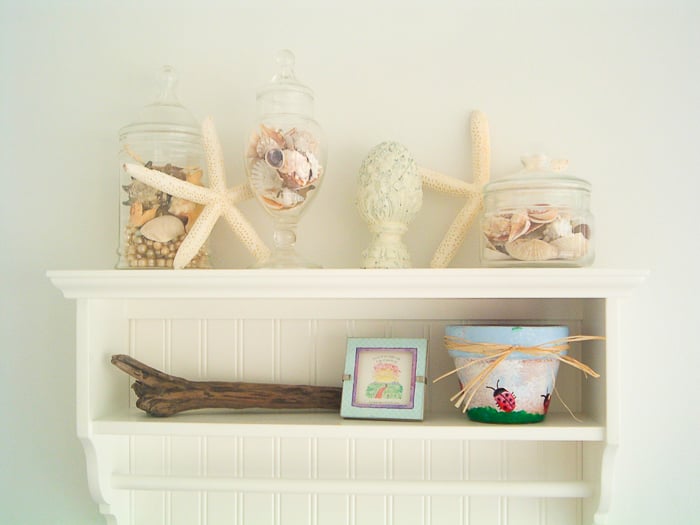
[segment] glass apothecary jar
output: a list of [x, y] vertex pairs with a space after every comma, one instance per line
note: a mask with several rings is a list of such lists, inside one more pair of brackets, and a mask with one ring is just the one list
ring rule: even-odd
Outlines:
[[[205, 167], [200, 124], [190, 112], [179, 103], [176, 92], [177, 74], [171, 66], [164, 66], [160, 74], [158, 95], [155, 101], [145, 107], [138, 119], [120, 130], [120, 230], [117, 268], [172, 268], [175, 255], [190, 228], [203, 209], [202, 205], [168, 194], [131, 177], [124, 169], [125, 164], [139, 164], [196, 185], [205, 185]], [[206, 242], [186, 268], [210, 268], [208, 246]]]
[[311, 267], [317, 266], [305, 260], [296, 250], [296, 229], [299, 219], [318, 192], [319, 186], [325, 177], [326, 147], [321, 126], [313, 119], [314, 97], [311, 89], [297, 80], [294, 71], [294, 54], [288, 50], [282, 50], [275, 55], [279, 70], [270, 82], [257, 91], [257, 120], [247, 139], [245, 154], [245, 164], [250, 186], [257, 200], [273, 219], [274, 234], [272, 255], [261, 266], [278, 268]]
[[556, 266], [567, 266], [578, 267], [592, 264], [594, 257], [593, 235], [594, 231], [593, 217], [590, 211], [591, 185], [585, 180], [566, 174], [567, 161], [551, 159], [543, 155], [522, 157], [523, 169], [519, 172], [488, 184], [484, 187], [484, 213], [481, 222], [481, 260], [483, 265], [496, 267], [527, 266], [545, 267]]

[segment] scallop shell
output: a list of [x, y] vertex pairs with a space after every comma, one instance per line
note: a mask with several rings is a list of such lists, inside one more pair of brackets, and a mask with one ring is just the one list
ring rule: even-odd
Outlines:
[[141, 227], [140, 231], [143, 236], [151, 240], [164, 243], [168, 242], [176, 238], [185, 233], [185, 228], [183, 222], [178, 218], [172, 215], [162, 215], [149, 221]]
[[567, 237], [561, 237], [551, 242], [551, 245], [556, 247], [559, 252], [559, 257], [565, 259], [578, 259], [586, 254], [588, 250], [588, 241], [582, 233], [576, 233]]
[[267, 165], [267, 163], [263, 160], [258, 160], [252, 166], [250, 176], [250, 184], [254, 191], [261, 194], [270, 192], [275, 193], [282, 189], [282, 182], [276, 170]]
[[261, 135], [258, 139], [255, 145], [255, 155], [260, 158], [265, 158], [267, 152], [273, 149], [279, 149], [279, 144], [275, 140], [270, 137], [266, 135]]
[[509, 255], [515, 259], [523, 261], [542, 261], [552, 259], [558, 257], [558, 248], [544, 241], [537, 239], [516, 239], [518, 240], [506, 243], [505, 248]]
[[261, 130], [263, 134], [262, 137], [268, 137], [274, 141], [278, 145], [276, 146], [281, 148], [285, 147], [286, 142], [283, 134], [278, 130], [273, 129], [261, 124]]

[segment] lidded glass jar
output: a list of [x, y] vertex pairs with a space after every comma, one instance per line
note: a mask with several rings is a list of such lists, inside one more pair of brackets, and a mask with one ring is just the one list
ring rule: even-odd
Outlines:
[[543, 155], [522, 157], [524, 168], [519, 172], [488, 184], [484, 187], [484, 213], [481, 222], [481, 262], [486, 266], [586, 266], [592, 264], [594, 257], [593, 235], [594, 231], [593, 218], [590, 209], [591, 185], [585, 180], [566, 174], [567, 161], [551, 159]]
[[[144, 107], [138, 119], [120, 130], [120, 228], [118, 268], [172, 268], [175, 255], [180, 245], [204, 206], [167, 193], [131, 177], [124, 169], [125, 164], [139, 164], [196, 185], [204, 185], [205, 177], [204, 153], [200, 125], [193, 115], [179, 103], [176, 93], [177, 77], [172, 66], [164, 66], [161, 72], [158, 96], [154, 102]], [[207, 242], [188, 264], [187, 268], [210, 268]]]
[[295, 252], [296, 227], [300, 217], [316, 194], [325, 174], [326, 148], [321, 127], [313, 118], [314, 98], [312, 90], [297, 80], [294, 73], [294, 54], [288, 50], [282, 50], [275, 55], [279, 69], [270, 82], [257, 91], [257, 122], [248, 137], [245, 154], [245, 164], [250, 186], [260, 205], [271, 215], [274, 224], [273, 249], [271, 257], [261, 265], [267, 267], [315, 267]]

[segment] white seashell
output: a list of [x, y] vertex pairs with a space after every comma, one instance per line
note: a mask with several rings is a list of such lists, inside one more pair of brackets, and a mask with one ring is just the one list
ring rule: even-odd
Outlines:
[[310, 166], [310, 175], [307, 184], [311, 184], [315, 182], [321, 175], [321, 170], [322, 168], [315, 155], [307, 151], [306, 156]]
[[304, 202], [305, 198], [294, 191], [284, 188], [282, 190], [275, 192], [265, 192], [262, 196], [264, 202], [270, 207], [274, 209], [290, 209]]
[[537, 239], [519, 239], [505, 244], [505, 248], [509, 255], [515, 259], [523, 261], [542, 261], [556, 258], [558, 255], [558, 249], [547, 242]]
[[558, 238], [571, 236], [573, 234], [571, 221], [567, 218], [559, 217], [545, 227], [543, 238], [546, 241], [551, 241]]
[[492, 260], [496, 261], [501, 260], [507, 260], [512, 259], [508, 255], [498, 250], [491, 248], [484, 248], [482, 253], [485, 260]]
[[265, 158], [266, 154], [269, 150], [279, 148], [279, 145], [274, 139], [267, 135], [264, 134], [259, 137], [257, 142], [255, 148], [256, 153], [259, 158]]
[[276, 170], [267, 165], [267, 163], [263, 160], [257, 160], [254, 164], [251, 170], [250, 179], [250, 184], [254, 191], [258, 193], [265, 193], [270, 192], [275, 193], [282, 189], [282, 182]]
[[293, 149], [307, 154], [313, 151], [315, 151], [318, 146], [318, 141], [310, 132], [293, 128], [285, 133], [284, 137], [287, 149]]
[[178, 218], [172, 215], [162, 215], [149, 221], [141, 227], [140, 231], [143, 236], [151, 240], [164, 243], [168, 242], [176, 238], [185, 233], [185, 228], [183, 222]]
[[566, 237], [562, 237], [554, 240], [550, 243], [557, 248], [559, 252], [558, 257], [564, 259], [577, 259], [585, 255], [588, 250], [588, 241], [582, 233], [577, 233]]
[[294, 150], [284, 150], [284, 161], [282, 165], [279, 169], [280, 174], [286, 183], [287, 187], [294, 189], [302, 188], [308, 185], [311, 178], [311, 166], [306, 156]]

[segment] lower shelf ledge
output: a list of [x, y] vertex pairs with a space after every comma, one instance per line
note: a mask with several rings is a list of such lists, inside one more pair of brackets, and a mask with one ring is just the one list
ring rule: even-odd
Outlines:
[[582, 481], [490, 481], [378, 480], [286, 479], [266, 479], [189, 476], [156, 476], [121, 474], [113, 474], [112, 479], [112, 488], [119, 490], [152, 491], [201, 491], [224, 492], [299, 494], [325, 494], [445, 496], [499, 496], [533, 498], [589, 498], [596, 492], [593, 483]]

